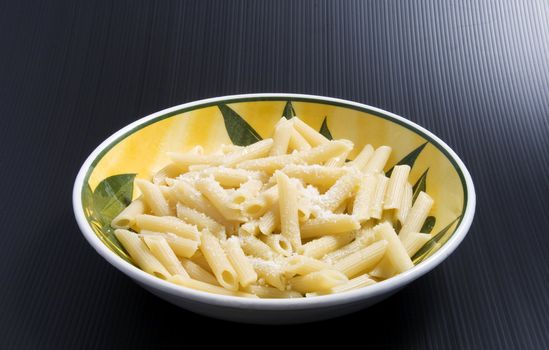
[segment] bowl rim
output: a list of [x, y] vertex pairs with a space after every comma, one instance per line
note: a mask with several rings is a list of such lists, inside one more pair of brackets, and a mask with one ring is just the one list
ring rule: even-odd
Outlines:
[[[472, 179], [462, 160], [448, 145], [430, 131], [407, 119], [379, 108], [360, 103], [337, 98], [314, 95], [287, 93], [255, 93], [223, 96], [194, 101], [167, 108], [136, 120], [114, 133], [93, 150], [82, 165], [74, 182], [72, 197], [73, 208], [76, 220], [83, 235], [90, 245], [107, 261], [116, 268], [134, 280], [150, 288], [158, 290], [166, 294], [196, 302], [213, 305], [254, 310], [285, 310], [289, 308], [294, 310], [329, 307], [334, 305], [351, 303], [389, 293], [395, 291], [430, 271], [444, 260], [453, 252], [466, 236], [473, 220], [476, 204], [476, 196]], [[181, 110], [216, 104], [221, 102], [234, 103], [247, 99], [256, 101], [285, 99], [294, 100], [307, 100], [311, 102], [328, 103], [356, 109], [366, 112], [372, 112], [377, 116], [383, 117], [427, 136], [430, 142], [438, 144], [439, 148], [460, 170], [465, 187], [464, 198], [465, 209], [455, 231], [448, 241], [431, 256], [409, 270], [386, 280], [370, 286], [342, 293], [308, 298], [282, 299], [260, 299], [221, 295], [200, 291], [177, 285], [153, 276], [126, 261], [108, 248], [94, 233], [85, 217], [82, 200], [82, 189], [91, 166], [100, 155], [138, 126], [144, 127], [149, 124], [176, 114], [183, 113]]]

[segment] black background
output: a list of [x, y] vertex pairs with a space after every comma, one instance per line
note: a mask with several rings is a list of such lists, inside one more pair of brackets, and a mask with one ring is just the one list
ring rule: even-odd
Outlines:
[[[0, 248], [0, 348], [80, 348], [145, 347], [172, 342], [180, 347], [202, 327], [216, 330], [211, 338], [228, 339], [231, 344], [278, 343], [286, 347], [292, 334], [304, 339], [320, 335], [327, 340], [341, 338], [361, 340], [365, 346], [405, 347], [410, 349], [483, 348], [549, 348], [549, 68], [549, 3], [545, 1], [438, 1], [80, 1], [0, 1], [0, 212], [2, 217]], [[216, 321], [183, 311], [145, 292], [97, 255], [80, 235], [71, 209], [71, 190], [76, 173], [84, 159], [107, 136], [137, 118], [176, 104], [208, 97], [251, 92], [295, 92], [340, 97], [380, 107], [411, 119], [440, 136], [460, 155], [470, 170], [479, 196], [475, 220], [466, 240], [444, 264], [391, 298], [367, 310], [332, 321], [285, 328], [269, 328]], [[244, 332], [254, 332], [265, 340], [249, 343]], [[355, 327], [358, 331], [332, 331], [336, 327]]]

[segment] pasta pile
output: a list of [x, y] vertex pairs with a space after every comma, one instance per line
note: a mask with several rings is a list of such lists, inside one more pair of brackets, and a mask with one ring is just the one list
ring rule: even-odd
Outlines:
[[309, 297], [346, 291], [370, 285], [414, 267], [411, 258], [431, 237], [420, 231], [433, 204], [431, 197], [422, 191], [413, 203], [413, 191], [408, 179], [410, 166], [396, 165], [388, 178], [383, 171], [391, 151], [391, 147], [383, 146], [376, 149], [367, 144], [352, 161], [346, 160], [354, 145], [349, 140], [329, 140], [295, 116], [289, 120], [282, 118], [277, 124], [272, 138], [262, 140], [248, 146], [223, 145], [217, 153], [205, 155], [199, 146], [186, 153], [169, 153], [173, 162], [154, 175], [151, 181], [135, 179], [141, 194], [112, 221], [116, 236], [136, 264], [144, 271], [182, 286], [213, 293], [245, 297], [278, 298]]

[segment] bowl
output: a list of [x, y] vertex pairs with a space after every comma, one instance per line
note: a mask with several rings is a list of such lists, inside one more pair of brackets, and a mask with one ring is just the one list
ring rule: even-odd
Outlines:
[[[367, 307], [388, 297], [437, 266], [455, 250], [467, 234], [475, 212], [475, 193], [472, 179], [464, 164], [450, 147], [426, 129], [404, 118], [377, 108], [355, 102], [320, 96], [293, 94], [247, 94], [206, 99], [169, 108], [140, 119], [123, 128], [108, 138], [95, 149], [83, 164], [77, 176], [73, 191], [73, 206], [76, 219], [84, 237], [95, 250], [112, 265], [155, 295], [187, 310], [220, 319], [243, 322], [267, 324], [286, 324], [322, 320], [347, 314]], [[169, 162], [166, 152], [183, 151], [200, 144], [206, 152], [212, 152], [222, 144], [247, 145], [271, 134], [278, 119], [282, 116], [289, 118], [295, 115], [328, 137], [349, 139], [355, 143], [355, 150], [368, 143], [375, 147], [385, 144], [394, 148], [385, 170], [396, 164], [407, 164], [411, 166], [410, 178], [416, 190], [426, 190], [436, 202], [421, 232], [432, 233], [432, 239], [416, 253], [413, 259], [415, 267], [403, 273], [371, 286], [339, 294], [297, 299], [251, 299], [211, 294], [179, 286], [148, 274], [136, 267], [114, 236], [108, 223], [138, 194], [133, 185], [134, 178], [148, 178]]]

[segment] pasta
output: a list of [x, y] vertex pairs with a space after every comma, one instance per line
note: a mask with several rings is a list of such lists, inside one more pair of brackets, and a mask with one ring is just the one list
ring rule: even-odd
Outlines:
[[319, 291], [335, 287], [346, 283], [348, 279], [344, 274], [336, 270], [330, 269], [325, 269], [318, 271], [312, 272], [303, 276], [294, 277], [289, 282], [292, 289], [299, 292], [304, 293]]
[[133, 201], [130, 205], [123, 210], [113, 219], [111, 224], [113, 228], [120, 228], [127, 229], [135, 225], [135, 218], [137, 215], [144, 214], [146, 210], [146, 206], [142, 198], [138, 198]]
[[385, 173], [392, 149], [386, 145], [375, 148], [368, 143], [357, 151], [351, 141], [342, 139], [330, 140], [296, 117], [291, 119], [282, 118], [275, 126], [272, 137], [246, 146], [221, 145], [218, 152], [206, 155], [200, 145], [188, 151], [168, 153], [173, 163], [166, 164], [148, 180], [140, 178], [134, 181], [139, 195], [111, 221], [115, 236], [136, 265], [149, 274], [187, 288], [234, 297], [285, 298], [313, 297], [364, 288], [414, 267], [411, 259], [431, 238], [430, 234], [420, 232], [434, 204], [433, 198], [421, 191], [414, 202], [409, 165], [395, 165], [389, 178]]
[[194, 279], [211, 285], [218, 286], [219, 284], [216, 279], [212, 274], [212, 273], [206, 270], [202, 267], [196, 263], [188, 259], [182, 259], [181, 262], [183, 266], [187, 272], [190, 277]]
[[377, 225], [374, 229], [376, 235], [379, 239], [386, 240], [388, 244], [387, 247], [387, 257], [391, 263], [397, 270], [399, 272], [403, 272], [413, 267], [414, 266], [404, 246], [394, 230], [394, 228], [388, 223], [384, 223]]
[[226, 220], [242, 221], [243, 219], [237, 204], [233, 203], [229, 200], [229, 194], [222, 188], [220, 184], [211, 178], [198, 179], [195, 184], [197, 188], [213, 205]]
[[376, 176], [369, 175], [363, 175], [359, 182], [359, 188], [356, 195], [354, 199], [353, 205], [352, 212], [356, 219], [361, 222], [367, 221], [371, 215], [370, 208], [372, 204], [373, 200], [374, 191], [376, 190], [377, 180]]
[[315, 258], [320, 258], [333, 251], [348, 243], [355, 238], [353, 233], [345, 233], [347, 234], [329, 235], [324, 236], [310, 241], [306, 243], [302, 246], [302, 251], [304, 256]]
[[163, 266], [167, 269], [169, 273], [173, 275], [177, 274], [188, 277], [188, 275], [173, 251], [165, 239], [162, 237], [147, 236], [143, 239], [151, 252]]
[[294, 130], [291, 131], [291, 136], [289, 142], [289, 148], [292, 150], [303, 151], [311, 149], [311, 146], [299, 132], [294, 129]]
[[285, 271], [287, 275], [293, 275], [297, 274], [300, 275], [304, 275], [308, 274], [312, 272], [323, 270], [330, 269], [330, 265], [324, 262], [305, 256], [301, 255], [297, 255], [291, 257], [287, 259], [286, 264]]
[[334, 267], [349, 277], [352, 277], [362, 272], [366, 271], [380, 261], [385, 253], [388, 243], [386, 240], [381, 240], [367, 247], [349, 255], [343, 258], [334, 264]]
[[301, 237], [299, 225], [298, 214], [297, 193], [297, 189], [286, 175], [281, 172], [277, 172], [276, 177], [279, 190], [279, 202], [281, 234], [288, 239], [294, 249], [298, 251], [301, 247]]
[[146, 272], [161, 278], [166, 278], [170, 276], [170, 274], [167, 270], [154, 256], [147, 248], [147, 246], [134, 234], [130, 231], [122, 229], [115, 229], [115, 236], [121, 243], [138, 266]]
[[403, 192], [400, 204], [397, 210], [396, 211], [396, 217], [402, 225], [405, 221], [410, 210], [412, 206], [413, 196], [413, 189], [411, 184], [406, 182], [405, 187], [404, 192]]
[[325, 194], [321, 196], [321, 202], [324, 207], [329, 210], [332, 211], [336, 210], [346, 199], [354, 195], [355, 191], [357, 187], [359, 178], [358, 174], [354, 172], [351, 172], [339, 178], [336, 182]]
[[377, 148], [369, 159], [363, 170], [366, 173], [378, 173], [382, 172], [385, 165], [389, 157], [392, 150], [391, 147], [386, 146], [382, 146]]
[[328, 139], [318, 132], [311, 127], [300, 119], [298, 118], [291, 118], [296, 131], [300, 133], [311, 146], [317, 146], [328, 142]]
[[195, 254], [198, 248], [198, 242], [194, 240], [183, 238], [172, 233], [163, 233], [144, 230], [141, 230], [140, 234], [137, 235], [142, 238], [151, 237], [161, 237], [166, 241], [177, 256], [189, 258]]
[[413, 232], [420, 232], [421, 229], [433, 205], [433, 201], [431, 197], [424, 192], [420, 192], [415, 202], [410, 210], [402, 227], [399, 233], [399, 236], [402, 241], [405, 241], [408, 235]]
[[167, 200], [164, 196], [159, 187], [147, 181], [140, 179], [136, 179], [135, 182], [143, 194], [143, 200], [155, 215], [160, 216], [167, 216], [171, 214], [170, 208]]
[[146, 230], [167, 233], [172, 233], [184, 238], [195, 240], [199, 240], [200, 233], [196, 226], [187, 223], [175, 217], [169, 216], [156, 216], [145, 214], [136, 216], [136, 225], [142, 230]]
[[266, 244], [274, 251], [279, 254], [285, 256], [290, 256], [292, 253], [292, 246], [290, 241], [284, 236], [280, 234], [274, 234], [266, 236], [263, 240]]
[[225, 227], [211, 218], [205, 214], [194, 209], [190, 208], [178, 203], [176, 206], [177, 217], [184, 221], [197, 226], [199, 230], [206, 229], [213, 233], [219, 238], [225, 238]]
[[272, 156], [286, 154], [290, 141], [291, 135], [292, 135], [291, 131], [293, 128], [292, 122], [283, 118], [278, 123], [275, 128], [273, 139], [274, 141], [271, 149], [269, 154]]
[[369, 144], [365, 146], [364, 146], [360, 153], [351, 161], [346, 164], [345, 165], [345, 166], [350, 167], [354, 167], [360, 170], [364, 169], [371, 157], [374, 152], [373, 146]]
[[354, 278], [343, 284], [338, 285], [329, 289], [317, 292], [307, 293], [308, 298], [309, 297], [321, 295], [339, 293], [360, 288], [375, 284], [377, 282], [367, 274], [365, 274]]
[[201, 244], [200, 249], [207, 261], [220, 285], [227, 289], [235, 291], [238, 290], [238, 281], [236, 273], [232, 265], [229, 261], [220, 244], [217, 238], [212, 235], [209, 231], [203, 231], [201, 235]]
[[383, 201], [385, 197], [385, 194], [389, 180], [386, 176], [382, 174], [375, 175], [375, 179], [376, 186], [371, 199], [369, 210], [370, 218], [381, 219], [382, 215], [383, 207]]
[[246, 287], [253, 283], [257, 280], [257, 274], [253, 268], [253, 267], [244, 253], [237, 238], [233, 236], [226, 241], [225, 245], [225, 249], [228, 258], [235, 270], [238, 276], [239, 282], [242, 287]]
[[234, 166], [234, 165], [245, 161], [263, 157], [268, 154], [273, 145], [273, 139], [264, 139], [266, 140], [259, 141], [253, 144], [239, 149], [234, 152], [227, 155], [227, 159], [223, 161], [223, 164], [227, 166]]
[[411, 168], [407, 165], [394, 166], [390, 179], [388, 183], [384, 201], [383, 206], [384, 209], [399, 209], [401, 202], [402, 197], [405, 190], [406, 183]]
[[344, 214], [333, 214], [312, 219], [305, 223], [301, 227], [301, 238], [312, 238], [320, 236], [348, 232], [360, 228], [360, 224], [352, 215]]

